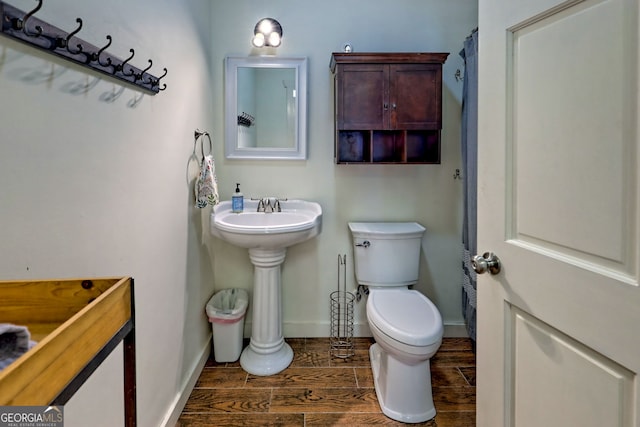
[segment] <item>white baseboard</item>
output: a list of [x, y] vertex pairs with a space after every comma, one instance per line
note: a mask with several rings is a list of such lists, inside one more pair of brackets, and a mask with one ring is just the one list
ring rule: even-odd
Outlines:
[[469, 338], [466, 326], [464, 323], [444, 323], [444, 337], [449, 338]]
[[[286, 322], [283, 323], [283, 333], [285, 337], [305, 337], [309, 338], [324, 337], [330, 337], [331, 333], [331, 327], [330, 322], [326, 321], [321, 323], [301, 322], [290, 323]], [[370, 330], [367, 322], [354, 322], [354, 337], [362, 337], [371, 336]]]
[[197, 382], [206, 363], [211, 353], [212, 340], [210, 335], [206, 345], [202, 350], [198, 359], [194, 365], [190, 375], [170, 406], [161, 424], [162, 427], [175, 427], [190, 395]]

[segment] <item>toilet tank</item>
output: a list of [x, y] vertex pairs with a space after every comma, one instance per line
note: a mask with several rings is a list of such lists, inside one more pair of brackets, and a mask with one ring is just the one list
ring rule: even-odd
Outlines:
[[417, 283], [418, 278], [421, 243], [425, 228], [416, 222], [350, 222], [348, 225], [353, 238], [354, 252], [355, 273], [358, 284], [370, 286], [405, 286]]

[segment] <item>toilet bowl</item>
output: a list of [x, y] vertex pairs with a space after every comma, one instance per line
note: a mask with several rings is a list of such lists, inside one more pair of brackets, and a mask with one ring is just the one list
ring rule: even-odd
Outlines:
[[367, 317], [372, 334], [376, 342], [370, 349], [370, 356], [376, 392], [383, 413], [392, 419], [409, 423], [424, 422], [436, 416], [432, 395], [430, 368], [430, 358], [436, 353], [442, 341], [443, 328], [440, 314], [434, 304], [418, 291], [412, 290], [389, 290], [371, 289], [367, 303]]
[[435, 417], [436, 411], [433, 401], [429, 360], [442, 344], [443, 326], [441, 315], [435, 305], [419, 291], [410, 289], [410, 285], [417, 283], [421, 242], [425, 228], [416, 223], [348, 223], [353, 236], [356, 279], [359, 284], [368, 286], [369, 294], [366, 306], [366, 314], [371, 332], [376, 342], [371, 346], [369, 351], [376, 393], [382, 412], [391, 419], [407, 423], [420, 423]]

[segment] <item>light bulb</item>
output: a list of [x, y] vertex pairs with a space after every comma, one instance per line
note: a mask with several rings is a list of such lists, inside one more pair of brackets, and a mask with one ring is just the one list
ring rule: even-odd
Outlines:
[[280, 45], [281, 41], [280, 35], [276, 32], [271, 32], [273, 33], [269, 34], [268, 40], [270, 46], [277, 47]]
[[260, 22], [259, 27], [259, 31], [264, 34], [267, 34], [273, 31], [273, 28], [271, 23], [269, 19], [265, 19]]
[[264, 46], [265, 42], [265, 39], [264, 34], [260, 33], [256, 33], [258, 34], [255, 34], [252, 40], [252, 44], [256, 47], [260, 48], [260, 47]]

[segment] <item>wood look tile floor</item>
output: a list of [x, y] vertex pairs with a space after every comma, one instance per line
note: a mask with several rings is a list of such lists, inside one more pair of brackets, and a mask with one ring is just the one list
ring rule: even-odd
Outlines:
[[437, 413], [435, 419], [419, 424], [405, 424], [391, 420], [382, 414], [376, 397], [368, 353], [368, 348], [373, 341], [369, 338], [355, 338], [355, 356], [345, 359], [331, 357], [328, 338], [286, 339], [294, 352], [294, 359], [291, 365], [281, 373], [265, 377], [252, 375], [245, 372], [238, 363], [216, 363], [212, 356], [203, 370], [175, 427], [276, 426], [382, 426], [475, 427], [475, 358], [471, 340], [460, 338], [445, 338], [441, 347], [431, 361], [433, 395]]

